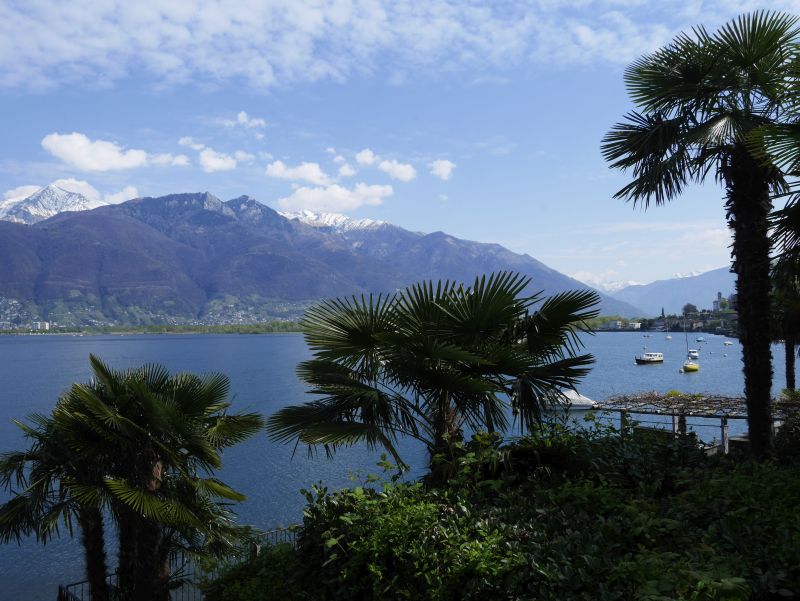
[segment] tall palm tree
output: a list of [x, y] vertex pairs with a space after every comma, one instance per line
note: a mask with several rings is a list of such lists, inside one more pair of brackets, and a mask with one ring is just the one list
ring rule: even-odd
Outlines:
[[244, 530], [236, 526], [225, 502], [245, 499], [210, 473], [221, 466], [221, 450], [249, 437], [264, 426], [259, 414], [228, 414], [229, 379], [219, 373], [201, 377], [190, 374], [171, 375], [156, 364], [123, 371], [113, 371], [94, 356], [89, 356], [95, 378], [89, 384], [75, 384], [59, 399], [51, 417], [33, 416], [35, 427], [19, 424], [34, 443], [28, 451], [6, 454], [0, 462], [0, 485], [24, 487], [0, 511], [0, 539], [7, 540], [33, 533], [43, 540], [56, 535], [61, 522], [72, 532], [72, 520], [76, 520], [81, 528], [93, 600], [107, 600], [102, 510], [110, 512], [119, 532], [119, 590], [115, 598], [125, 601], [166, 601], [169, 597], [169, 554], [180, 548], [195, 553], [222, 553], [232, 548]]
[[149, 601], [168, 598], [168, 553], [179, 546], [195, 551], [232, 544], [236, 529], [227, 510], [216, 500], [241, 501], [245, 497], [209, 474], [222, 466], [220, 451], [249, 437], [264, 426], [259, 414], [228, 414], [229, 379], [221, 374], [202, 376], [179, 374], [172, 376], [162, 366], [151, 364], [128, 370], [112, 370], [96, 357], [90, 356], [94, 379], [88, 384], [74, 384], [54, 411], [65, 435], [87, 460], [104, 467], [103, 487], [81, 490], [83, 500], [98, 502], [110, 508], [119, 529], [119, 582], [122, 599]]
[[522, 295], [531, 280], [511, 272], [479, 277], [468, 287], [452, 282], [421, 282], [393, 296], [329, 300], [308, 310], [303, 322], [306, 340], [315, 355], [299, 366], [298, 373], [318, 398], [305, 404], [282, 409], [268, 419], [267, 430], [275, 440], [323, 446], [330, 454], [339, 446], [363, 441], [370, 447], [384, 447], [400, 465], [404, 465], [395, 444], [404, 435], [425, 443], [431, 462], [463, 428], [501, 430], [508, 428], [508, 408], [512, 408], [521, 428], [531, 428], [538, 424], [546, 405], [562, 399], [560, 388], [574, 388], [594, 360], [590, 354], [576, 354], [581, 345], [577, 334], [597, 312], [591, 309], [599, 297], [590, 291], [565, 292], [546, 299]]
[[796, 389], [795, 372], [796, 344], [800, 344], [800, 195], [794, 194], [784, 208], [774, 212], [771, 218], [771, 233], [775, 257], [773, 269], [773, 279], [776, 291], [775, 297], [776, 337], [784, 341], [784, 355], [786, 370], [786, 389]]
[[5, 453], [0, 460], [0, 485], [15, 492], [13, 498], [0, 507], [0, 542], [20, 541], [22, 536], [34, 535], [37, 540], [44, 543], [60, 534], [60, 525], [72, 533], [74, 521], [80, 529], [87, 576], [92, 599], [96, 601], [105, 601], [109, 598], [103, 517], [101, 509], [94, 500], [80, 500], [68, 483], [77, 484], [85, 489], [100, 486], [103, 474], [95, 465], [85, 462], [63, 437], [55, 420], [41, 415], [31, 415], [32, 424], [17, 423], [32, 444], [26, 451]]
[[772, 442], [771, 385], [772, 373], [769, 328], [770, 271], [768, 225], [773, 195], [786, 190], [784, 175], [765, 156], [763, 129], [792, 120], [787, 111], [798, 77], [794, 66], [798, 48], [797, 18], [777, 13], [757, 12], [734, 19], [711, 35], [701, 26], [678, 36], [671, 44], [634, 62], [625, 72], [625, 81], [632, 99], [642, 112], [632, 111], [605, 136], [601, 151], [612, 167], [632, 171], [634, 179], [615, 195], [648, 206], [652, 200], [658, 206], [679, 196], [690, 182], [703, 182], [712, 171], [725, 188], [726, 215], [733, 234], [732, 257], [737, 279], [738, 307], [751, 447], [756, 457], [769, 454]]

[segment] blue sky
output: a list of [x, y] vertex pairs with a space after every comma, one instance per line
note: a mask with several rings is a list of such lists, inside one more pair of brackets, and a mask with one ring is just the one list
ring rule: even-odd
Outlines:
[[[15, 198], [51, 182], [111, 202], [183, 191], [209, 191], [226, 200], [246, 193], [279, 210], [313, 209], [387, 220], [414, 231], [446, 231], [459, 237], [502, 244], [589, 283], [622, 281], [645, 282], [723, 266], [729, 262], [729, 239], [722, 206], [722, 190], [714, 185], [693, 188], [671, 205], [643, 211], [611, 197], [628, 179], [606, 167], [598, 150], [603, 134], [631, 108], [621, 79], [624, 68], [633, 59], [666, 43], [677, 33], [699, 23], [712, 28], [741, 13], [765, 6], [745, 1], [538, 0], [529, 2], [288, 0], [174, 2], [170, 0], [64, 2], [0, 1], [0, 198]], [[800, 13], [800, 3], [776, 1], [768, 7]]]

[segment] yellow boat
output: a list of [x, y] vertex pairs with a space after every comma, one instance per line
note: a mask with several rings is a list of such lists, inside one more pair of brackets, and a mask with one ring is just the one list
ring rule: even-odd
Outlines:
[[697, 372], [700, 368], [699, 364], [692, 361], [685, 361], [682, 367], [682, 372]]

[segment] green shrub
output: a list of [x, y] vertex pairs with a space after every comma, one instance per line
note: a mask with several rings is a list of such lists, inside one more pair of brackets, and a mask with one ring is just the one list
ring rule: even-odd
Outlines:
[[[783, 598], [800, 592], [800, 514], [795, 507], [800, 491], [800, 475], [795, 467], [706, 458], [689, 437], [651, 437], [597, 426], [578, 431], [553, 425], [504, 448], [495, 437], [483, 434], [453, 445], [447, 455], [451, 476], [446, 486], [430, 490], [419, 484], [386, 483], [381, 490], [362, 487], [332, 493], [320, 485], [306, 492], [307, 504], [296, 550], [269, 564], [263, 557], [224, 574], [225, 596], [213, 597], [214, 601], [285, 599], [415, 599], [441, 601], [478, 599], [559, 601], [598, 600], [647, 600], [738, 601]], [[274, 583], [292, 583], [293, 598]]]
[[299, 573], [298, 556], [288, 543], [265, 548], [257, 555], [244, 562], [220, 567], [214, 576], [208, 579], [202, 586], [205, 601], [306, 601], [312, 598], [306, 595], [298, 584], [297, 577]]
[[775, 439], [775, 453], [778, 460], [782, 463], [800, 465], [800, 411], [796, 411], [789, 414], [777, 432]]

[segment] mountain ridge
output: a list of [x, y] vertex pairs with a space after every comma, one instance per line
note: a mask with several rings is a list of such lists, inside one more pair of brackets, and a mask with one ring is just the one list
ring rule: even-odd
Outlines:
[[662, 307], [666, 313], [680, 314], [684, 305], [690, 303], [700, 308], [710, 308], [719, 291], [725, 298], [735, 291], [736, 277], [727, 266], [696, 275], [671, 278], [656, 281], [648, 284], [629, 286], [609, 294], [615, 298], [632, 304], [648, 312], [652, 316], [660, 314]]
[[[357, 228], [338, 218], [331, 224], [317, 218], [314, 226], [286, 216], [246, 195], [225, 202], [207, 192], [139, 198], [86, 211], [61, 213], [29, 226], [7, 223], [0, 227], [0, 250], [13, 259], [0, 266], [0, 296], [35, 303], [51, 319], [70, 313], [94, 311], [98, 320], [139, 323], [148, 319], [202, 319], [209, 314], [227, 311], [237, 319], [261, 315], [258, 305], [306, 304], [320, 298], [395, 291], [423, 279], [447, 279], [471, 282], [477, 274], [503, 270], [518, 271], [532, 277], [531, 291], [544, 290], [546, 294], [588, 286], [557, 272], [533, 258], [513, 253], [500, 245], [465, 241], [440, 231], [425, 235], [384, 222], [363, 223]], [[603, 312], [637, 315], [640, 310], [601, 294]]]

